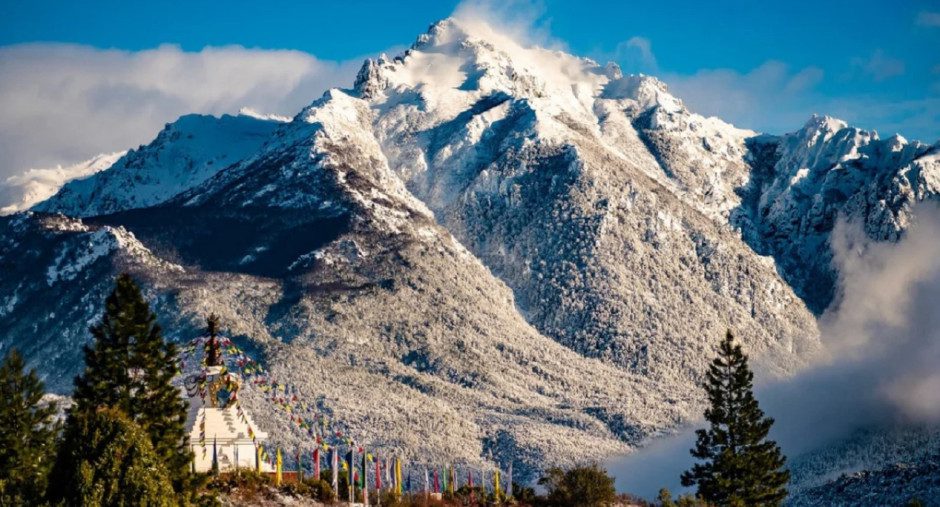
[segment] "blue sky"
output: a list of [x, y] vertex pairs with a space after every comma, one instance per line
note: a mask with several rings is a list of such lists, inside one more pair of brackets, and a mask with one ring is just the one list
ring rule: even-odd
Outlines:
[[[548, 29], [579, 55], [614, 51], [618, 44], [638, 35], [652, 41], [660, 66], [674, 72], [691, 73], [703, 68], [729, 68], [745, 72], [772, 58], [797, 67], [813, 65], [833, 73], [848, 71], [853, 58], [866, 58], [879, 49], [910, 64], [910, 72], [897, 86], [925, 85], [932, 64], [939, 64], [940, 20], [917, 22], [920, 13], [940, 12], [940, 1], [802, 1], [765, 3], [752, 1], [684, 2], [588, 2], [548, 0], [535, 3], [515, 3], [509, 10]], [[30, 1], [9, 3], [0, 22], [0, 44], [42, 41], [73, 42], [102, 48], [145, 49], [174, 42], [189, 52], [208, 46], [236, 44], [248, 47], [303, 50], [324, 59], [345, 60], [409, 42], [435, 20], [451, 15], [458, 1], [245, 2], [237, 1], [162, 2], [160, 8], [141, 10], [138, 3], [123, 1], [73, 2]]]
[[[457, 1], [365, 2], [207, 1], [165, 2], [143, 9], [135, 1], [34, 1], [5, 3], [0, 18], [0, 108], [9, 113], [0, 123], [0, 149], [9, 155], [0, 177], [25, 168], [71, 162], [148, 140], [162, 124], [187, 111], [220, 114], [244, 105], [287, 115], [318, 96], [326, 86], [348, 86], [362, 58], [384, 51], [397, 51], [410, 44], [431, 23], [456, 11]], [[459, 8], [489, 11], [501, 20], [525, 27], [535, 40], [597, 59], [618, 61], [626, 72], [643, 72], [661, 77], [695, 111], [719, 116], [739, 126], [775, 133], [797, 130], [811, 113], [832, 114], [860, 127], [932, 142], [940, 137], [940, 1], [646, 2], [524, 1], [498, 2], [464, 2]], [[49, 135], [38, 140], [20, 132], [23, 126], [48, 129]], [[121, 132], [106, 134], [119, 122]], [[83, 124], [89, 132], [76, 135]]]

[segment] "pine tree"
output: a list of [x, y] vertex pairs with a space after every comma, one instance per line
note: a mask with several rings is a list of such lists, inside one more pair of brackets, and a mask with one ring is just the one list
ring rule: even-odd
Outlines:
[[122, 274], [117, 279], [115, 288], [106, 300], [106, 307], [101, 322], [91, 328], [95, 343], [84, 348], [86, 367], [83, 374], [76, 378], [72, 413], [91, 413], [102, 407], [116, 408], [132, 419], [150, 438], [154, 451], [168, 471], [177, 493], [188, 493], [191, 488], [190, 464], [192, 457], [184, 442], [187, 402], [181, 398], [179, 389], [171, 383], [177, 372], [177, 352], [174, 344], [165, 342], [155, 316], [134, 280], [128, 274]]
[[53, 460], [55, 439], [58, 429], [55, 419], [56, 408], [54, 403], [43, 402], [44, 387], [35, 370], [25, 372], [23, 359], [16, 349], [11, 349], [0, 367], [0, 505], [28, 505], [38, 503], [44, 493], [47, 476]]
[[691, 451], [692, 456], [702, 461], [682, 475], [682, 484], [687, 487], [696, 486], [698, 495], [710, 504], [720, 505], [780, 505], [787, 496], [786, 485], [791, 477], [784, 467], [785, 459], [776, 443], [766, 439], [774, 419], [765, 416], [753, 394], [753, 375], [748, 366], [746, 357], [729, 330], [720, 345], [718, 357], [712, 362], [707, 373], [705, 386], [710, 406], [705, 412], [705, 418], [710, 424], [709, 429], [697, 430], [697, 444]]
[[176, 504], [173, 488], [162, 460], [155, 452], [146, 432], [118, 409], [102, 408], [90, 412], [74, 413], [70, 415], [51, 475], [48, 498], [53, 505], [86, 506], [171, 506]]

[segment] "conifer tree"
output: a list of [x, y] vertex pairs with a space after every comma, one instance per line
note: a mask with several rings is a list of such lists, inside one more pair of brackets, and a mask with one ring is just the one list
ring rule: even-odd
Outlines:
[[44, 493], [47, 476], [53, 460], [55, 439], [58, 428], [54, 418], [56, 411], [55, 403], [43, 403], [44, 387], [35, 370], [25, 371], [23, 359], [16, 349], [11, 349], [0, 366], [0, 505], [30, 505], [38, 503]]
[[101, 408], [93, 411], [70, 414], [69, 418], [51, 475], [48, 499], [54, 505], [85, 506], [178, 506], [163, 460], [157, 456], [146, 432], [117, 408]]
[[129, 417], [149, 436], [154, 451], [168, 471], [177, 493], [187, 493], [190, 488], [190, 464], [192, 457], [184, 443], [187, 402], [181, 398], [179, 389], [171, 383], [178, 370], [176, 346], [165, 342], [155, 316], [134, 280], [128, 274], [122, 274], [117, 279], [115, 288], [106, 300], [106, 307], [101, 322], [91, 328], [94, 344], [84, 348], [86, 365], [83, 374], [76, 378], [72, 413], [91, 413], [102, 407], [116, 408]]
[[711, 504], [722, 506], [733, 505], [780, 505], [786, 497], [789, 473], [784, 467], [785, 459], [776, 443], [766, 439], [774, 419], [765, 416], [753, 394], [753, 374], [747, 365], [747, 358], [729, 330], [720, 345], [718, 357], [711, 364], [706, 376], [705, 389], [711, 406], [705, 412], [705, 418], [710, 424], [708, 429], [697, 430], [697, 444], [691, 451], [692, 456], [702, 461], [682, 475], [682, 484], [687, 487], [696, 486], [699, 497]]

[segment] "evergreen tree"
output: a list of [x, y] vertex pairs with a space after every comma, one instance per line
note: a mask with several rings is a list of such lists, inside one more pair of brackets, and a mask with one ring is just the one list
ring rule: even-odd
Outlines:
[[162, 459], [155, 452], [146, 432], [118, 409], [102, 408], [94, 411], [70, 414], [51, 475], [48, 499], [55, 505], [82, 506], [171, 506], [176, 504], [173, 488]]
[[53, 461], [55, 438], [58, 428], [54, 418], [56, 411], [55, 404], [43, 402], [44, 386], [34, 370], [25, 372], [23, 359], [16, 349], [11, 349], [0, 367], [0, 505], [24, 505], [37, 503], [44, 492], [48, 472]]
[[746, 357], [729, 330], [720, 345], [718, 357], [712, 362], [707, 373], [705, 386], [710, 406], [705, 412], [705, 418], [710, 424], [709, 429], [697, 430], [697, 444], [691, 451], [692, 456], [702, 461], [682, 475], [682, 484], [687, 487], [696, 486], [700, 498], [713, 505], [780, 505], [786, 497], [789, 473], [784, 467], [785, 459], [776, 443], [766, 439], [774, 419], [765, 416], [753, 394], [753, 375], [748, 366]]
[[155, 316], [134, 280], [128, 274], [122, 274], [117, 279], [115, 288], [106, 300], [106, 307], [101, 322], [91, 328], [95, 343], [84, 348], [86, 367], [83, 374], [76, 378], [72, 413], [91, 413], [102, 407], [114, 407], [130, 417], [150, 438], [154, 451], [168, 471], [177, 493], [188, 493], [191, 489], [190, 464], [192, 457], [184, 442], [187, 402], [182, 399], [179, 389], [171, 383], [178, 370], [176, 346], [165, 342]]

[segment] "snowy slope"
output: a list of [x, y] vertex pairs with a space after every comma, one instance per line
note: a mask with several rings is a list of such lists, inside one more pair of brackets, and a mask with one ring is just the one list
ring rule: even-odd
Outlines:
[[[147, 283], [168, 329], [177, 329], [180, 338], [207, 312], [216, 311], [234, 326], [233, 332], [264, 350], [271, 368], [329, 401], [328, 407], [370, 436], [371, 406], [406, 406], [436, 423], [414, 429], [409, 411], [378, 411], [409, 453], [449, 452], [469, 459], [491, 449], [529, 466], [545, 455], [561, 463], [625, 450], [646, 436], [670, 429], [699, 411], [701, 398], [696, 382], [716, 340], [732, 326], [770, 373], [787, 374], [806, 362], [818, 348], [814, 320], [765, 259], [754, 255], [721, 220], [732, 194], [694, 207], [702, 186], [690, 176], [665, 171], [634, 122], [667, 126], [678, 134], [692, 128], [727, 134], [731, 144], [746, 134], [691, 114], [653, 78], [623, 78], [617, 69], [553, 51], [520, 47], [488, 31], [484, 40], [450, 20], [434, 27], [403, 60], [367, 62], [353, 90], [334, 90], [236, 156], [226, 151], [230, 127], [203, 141], [203, 133], [228, 121], [186, 116], [151, 143], [80, 186], [69, 187], [35, 209], [90, 217], [82, 223], [36, 215], [26, 216], [22, 242], [36, 242], [35, 254], [52, 256], [7, 282], [20, 301], [45, 297], [48, 283], [88, 283], [127, 264], [103, 234], [124, 230], [148, 250], [143, 256], [180, 269], [142, 262], [134, 272]], [[27, 307], [14, 301], [0, 326], [17, 343], [26, 338]], [[65, 389], [77, 363], [52, 371], [49, 383]], [[81, 325], [65, 335], [75, 338], [58, 351], [63, 359], [80, 345]], [[89, 231], [65, 232], [40, 225], [49, 219]], [[58, 290], [103, 295], [104, 288], [63, 285]], [[358, 386], [352, 399], [330, 385]], [[54, 243], [67, 237], [84, 244], [67, 249]], [[15, 264], [18, 245], [10, 245], [4, 260]], [[31, 360], [42, 357], [42, 348], [32, 348]], [[440, 437], [438, 427], [457, 428]], [[88, 323], [94, 315], [68, 321]], [[679, 116], [652, 120], [651, 114]]]
[[223, 168], [253, 154], [282, 122], [274, 119], [266, 119], [247, 115], [214, 117], [201, 115], [187, 115], [166, 126], [152, 143], [127, 152], [108, 171], [66, 184], [56, 195], [36, 206], [35, 211], [59, 212], [72, 216], [92, 216], [154, 205], [204, 181]]
[[155, 275], [165, 271], [179, 271], [178, 267], [153, 255], [123, 228], [90, 228], [81, 222], [60, 216], [40, 217], [29, 213], [0, 218], [0, 283], [0, 332], [4, 338], [0, 345], [0, 352], [15, 346], [37, 367], [47, 382], [47, 388], [58, 393], [68, 392], [72, 376], [78, 373], [82, 359], [80, 349], [89, 339], [88, 328], [100, 315], [104, 293], [112, 285], [115, 270], [137, 267], [153, 271]]
[[773, 264], [758, 256], [728, 228], [724, 217], [740, 202], [733, 189], [747, 181], [744, 139], [752, 133], [692, 114], [653, 77], [622, 77], [618, 69], [555, 51], [520, 45], [482, 26], [447, 19], [435, 25], [401, 57], [367, 62], [357, 79], [356, 90], [369, 101], [376, 114], [374, 129], [393, 168], [407, 183], [409, 189], [432, 209], [440, 222], [513, 289], [521, 310], [539, 330], [586, 356], [605, 358], [632, 371], [670, 379], [690, 387], [703, 369], [712, 345], [730, 327], [778, 373], [792, 371], [818, 349], [814, 319], [776, 273]]
[[797, 457], [790, 462], [792, 475], [788, 505], [797, 506], [836, 505], [840, 506], [859, 505], [907, 505], [911, 500], [918, 499], [925, 505], [940, 505], [940, 432], [936, 427], [914, 426], [875, 430], [867, 429], [858, 431], [846, 439]]
[[126, 152], [117, 152], [108, 154], [101, 154], [89, 160], [70, 166], [64, 167], [60, 166], [52, 169], [32, 169], [23, 174], [10, 177], [0, 184], [0, 215], [7, 215], [19, 211], [25, 210], [36, 204], [48, 199], [57, 193], [63, 185], [73, 180], [89, 176], [111, 167], [117, 160], [124, 156]]
[[[15, 270], [17, 276], [2, 281], [5, 290], [18, 295], [0, 319], [0, 331], [30, 355], [50, 358], [47, 381], [55, 388], [65, 389], [75, 369], [82, 328], [96, 316], [110, 274], [127, 269], [143, 281], [163, 323], [175, 339], [189, 338], [204, 315], [214, 311], [232, 326], [231, 332], [264, 355], [273, 374], [311, 394], [321, 410], [333, 415], [353, 434], [423, 460], [457, 459], [476, 463], [492, 450], [501, 460], [513, 458], [521, 477], [532, 473], [545, 455], [562, 464], [623, 452], [640, 439], [689, 417], [690, 400], [664, 386], [570, 351], [534, 330], [515, 309], [511, 292], [432, 219], [425, 206], [411, 196], [389, 168], [371, 133], [371, 111], [364, 101], [332, 90], [249, 161], [229, 168], [181, 196], [151, 210], [130, 210], [84, 221], [20, 214], [4, 223], [9, 241], [0, 248], [0, 263], [11, 264], [23, 253], [35, 257], [30, 270]], [[251, 232], [251, 224], [263, 219], [267, 236], [251, 234], [252, 243], [223, 245], [211, 237], [212, 250], [193, 243], [186, 227], [213, 232], [233, 217]], [[299, 434], [273, 408], [248, 395], [256, 420], [283, 443], [301, 442]], [[277, 236], [278, 229], [319, 237], [311, 251], [265, 257], [265, 252], [280, 252], [298, 243], [297, 238]], [[82, 298], [38, 310], [36, 303], [52, 290]], [[31, 330], [58, 337], [55, 354], [43, 352], [50, 343], [30, 343]], [[172, 248], [180, 264], [160, 260], [144, 243]], [[60, 320], [77, 325], [66, 333], [56, 329]], [[258, 270], [280, 275], [274, 278], [251, 273]], [[238, 268], [247, 255], [258, 256]]]
[[745, 192], [746, 200], [733, 219], [741, 228], [746, 239], [756, 250], [774, 256], [788, 281], [815, 312], [822, 312], [832, 300], [837, 275], [831, 266], [832, 254], [828, 240], [838, 215], [842, 214], [852, 221], [860, 223], [871, 238], [880, 241], [897, 241], [910, 224], [913, 205], [926, 199], [935, 199], [940, 191], [940, 143], [931, 146], [915, 141], [909, 142], [898, 134], [883, 140], [875, 133], [848, 126], [845, 122], [828, 117], [814, 116], [798, 131], [778, 137], [764, 136], [752, 140], [754, 169], [752, 180]]

